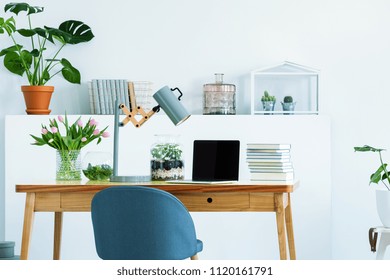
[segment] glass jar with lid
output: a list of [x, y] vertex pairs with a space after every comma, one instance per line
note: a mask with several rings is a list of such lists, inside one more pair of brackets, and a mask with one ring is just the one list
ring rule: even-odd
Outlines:
[[223, 74], [219, 73], [215, 73], [215, 83], [209, 84], [205, 84], [203, 87], [204, 94], [203, 103], [203, 115], [236, 115], [236, 103], [235, 96], [236, 86], [232, 84], [223, 84]]
[[151, 176], [152, 180], [156, 181], [173, 180], [184, 179], [184, 157], [182, 145], [178, 141], [180, 135], [156, 135], [156, 142], [152, 145], [151, 150]]

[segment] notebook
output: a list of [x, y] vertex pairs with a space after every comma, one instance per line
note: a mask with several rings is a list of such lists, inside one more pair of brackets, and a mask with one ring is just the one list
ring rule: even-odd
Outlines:
[[191, 183], [208, 184], [219, 183], [217, 184], [226, 183], [233, 183], [238, 181], [239, 177], [239, 168], [240, 142], [237, 140], [195, 140], [193, 144], [193, 152], [192, 179], [188, 180], [171, 180], [166, 182], [171, 183]]

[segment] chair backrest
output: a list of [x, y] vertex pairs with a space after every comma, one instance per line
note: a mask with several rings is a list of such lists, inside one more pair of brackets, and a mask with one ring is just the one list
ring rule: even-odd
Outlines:
[[196, 254], [197, 240], [193, 221], [187, 209], [176, 197], [164, 191], [148, 187], [128, 186], [107, 188], [97, 193], [92, 200], [91, 211], [96, 248], [98, 256], [103, 259], [120, 260], [144, 260], [185, 259]]

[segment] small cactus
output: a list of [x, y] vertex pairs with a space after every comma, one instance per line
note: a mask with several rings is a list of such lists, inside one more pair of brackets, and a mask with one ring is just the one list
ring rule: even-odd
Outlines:
[[273, 96], [269, 95], [268, 90], [267, 92], [265, 89], [264, 94], [261, 98], [261, 101], [265, 102], [268, 101], [276, 101], [276, 100], [275, 96]]
[[285, 96], [283, 101], [285, 102], [283, 103], [293, 103], [293, 97], [291, 96]]

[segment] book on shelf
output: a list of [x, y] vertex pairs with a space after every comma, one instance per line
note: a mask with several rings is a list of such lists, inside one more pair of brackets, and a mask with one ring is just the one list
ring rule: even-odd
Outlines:
[[257, 166], [261, 167], [261, 166], [278, 167], [284, 167], [282, 168], [292, 167], [292, 163], [291, 161], [285, 162], [277, 162], [279, 161], [273, 162], [268, 162], [260, 161], [256, 162], [252, 161], [247, 161], [248, 165], [251, 166]]
[[275, 185], [282, 184], [284, 185], [289, 184], [293, 184], [294, 182], [294, 180], [263, 180], [251, 179], [252, 182], [255, 182], [259, 184], [264, 184]]
[[247, 146], [248, 149], [265, 149], [269, 150], [270, 149], [275, 150], [275, 149], [279, 150], [283, 149], [284, 150], [289, 150], [291, 147], [291, 145], [289, 144], [268, 143], [248, 143]]
[[290, 149], [261, 149], [251, 148], [247, 148], [247, 153], [251, 153], [268, 154], [279, 154], [290, 153]]
[[290, 162], [290, 158], [264, 158], [258, 159], [260, 158], [256, 158], [252, 159], [247, 159], [247, 162], [262, 163], [260, 162], [269, 163], [286, 163]]
[[252, 179], [261, 180], [293, 180], [294, 178], [294, 172], [284, 172], [280, 173], [268, 172], [253, 172], [250, 174], [250, 178]]
[[257, 167], [249, 166], [250, 171], [255, 173], [258, 172], [272, 172], [277, 173], [292, 172], [294, 171], [292, 167], [284, 168], [275, 168], [264, 166], [266, 167]]
[[247, 151], [247, 156], [289, 156], [290, 154], [290, 152], [259, 152]]
[[97, 79], [93, 79], [92, 82], [93, 97], [94, 103], [94, 114], [101, 114], [100, 104], [100, 100], [98, 92], [98, 81]]
[[90, 106], [90, 112], [91, 114], [95, 114], [95, 106], [94, 95], [92, 85], [92, 81], [90, 81], [86, 84], [88, 85], [88, 90]]
[[129, 109], [130, 107], [129, 97], [128, 90], [128, 81], [125, 79], [92, 79], [88, 84], [88, 89], [90, 104], [91, 114], [114, 114], [115, 110], [115, 102], [117, 99], [119, 103], [124, 103]]
[[288, 154], [286, 155], [247, 155], [247, 159], [289, 159], [290, 157], [290, 155]]

